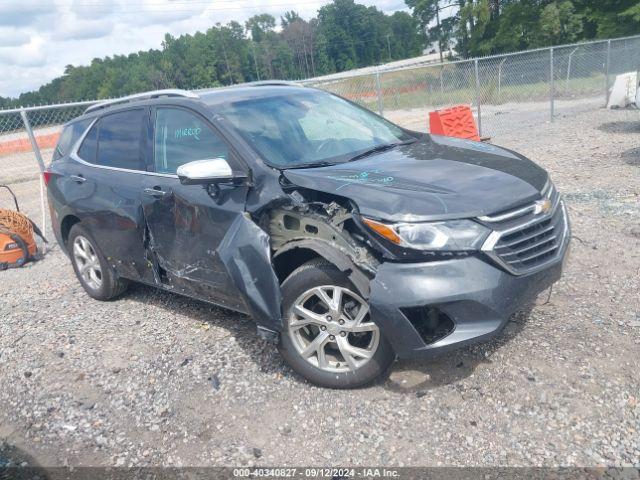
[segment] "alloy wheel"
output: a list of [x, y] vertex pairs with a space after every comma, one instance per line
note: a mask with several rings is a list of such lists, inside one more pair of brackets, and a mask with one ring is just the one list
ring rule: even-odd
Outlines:
[[304, 292], [294, 303], [289, 320], [288, 331], [298, 354], [311, 364], [325, 371], [334, 372], [346, 372], [358, 370], [371, 359], [377, 350], [380, 339], [380, 332], [376, 324], [370, 320], [368, 303], [354, 292], [344, 287], [330, 285], [315, 287]]
[[77, 269], [85, 283], [92, 289], [97, 290], [102, 286], [102, 273], [99, 259], [91, 243], [86, 237], [79, 235], [74, 239], [73, 246], [73, 256]]

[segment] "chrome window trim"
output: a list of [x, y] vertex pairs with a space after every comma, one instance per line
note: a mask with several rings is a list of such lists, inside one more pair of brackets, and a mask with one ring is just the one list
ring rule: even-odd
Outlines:
[[[504, 230], [494, 230], [487, 238], [481, 248], [481, 251], [491, 258], [495, 262], [508, 272], [517, 276], [525, 275], [535, 273], [544, 269], [559, 259], [563, 254], [570, 238], [569, 231], [569, 223], [567, 211], [564, 202], [563, 203], [559, 194], [555, 203], [550, 212], [523, 224]], [[498, 242], [503, 236], [526, 228], [542, 221], [552, 218], [555, 214], [558, 208], [561, 208], [564, 225], [562, 233], [562, 237], [557, 246], [557, 253], [546, 261], [529, 269], [515, 269], [503, 260], [495, 251], [495, 247]]]
[[69, 155], [69, 158], [83, 165], [95, 168], [128, 173], [132, 173], [178, 179], [177, 174], [168, 174], [129, 169], [99, 165], [83, 160], [78, 154], [81, 145], [91, 129], [102, 117], [98, 117], [93, 120], [74, 145]]
[[88, 113], [107, 108], [107, 107], [139, 101], [153, 99], [163, 97], [174, 97], [181, 98], [200, 99], [199, 95], [191, 91], [179, 89], [165, 89], [138, 93], [118, 98], [106, 100], [88, 107], [84, 113]]
[[[536, 203], [531, 204], [500, 215], [487, 215], [478, 217], [479, 220], [491, 223], [500, 222], [525, 215], [530, 212], [534, 212], [536, 208]], [[553, 187], [549, 179], [541, 191], [542, 198], [551, 198], [555, 189]]]

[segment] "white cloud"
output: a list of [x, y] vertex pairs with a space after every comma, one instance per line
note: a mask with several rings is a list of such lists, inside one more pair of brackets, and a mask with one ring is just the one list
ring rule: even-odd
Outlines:
[[72, 13], [81, 19], [99, 19], [104, 18], [116, 13], [121, 6], [120, 2], [116, 0], [112, 0], [111, 2], [95, 2], [84, 0], [74, 0], [70, 5], [62, 0], [59, 4], [59, 10], [66, 11]]
[[56, 6], [54, 0], [2, 0], [0, 3], [0, 25], [12, 26], [19, 27], [17, 26], [31, 25], [37, 21], [40, 17], [47, 16], [56, 11]]
[[0, 27], [0, 48], [7, 47], [19, 47], [26, 44], [30, 42], [31, 36], [27, 33], [23, 31], [11, 28], [6, 28]]
[[[242, 25], [247, 18], [260, 13], [270, 13], [278, 19], [286, 10], [295, 10], [305, 18], [314, 17], [321, 6], [330, 0], [300, 0], [297, 4], [292, 0], [217, 0], [209, 2], [200, 0], [0, 0], [0, 40], [0, 87], [0, 96], [16, 96], [23, 92], [35, 89], [62, 74], [66, 65], [88, 65], [93, 58], [125, 54], [159, 47], [166, 32], [175, 36], [206, 30], [217, 23], [225, 23], [237, 19]], [[373, 5], [388, 13], [405, 7], [403, 0], [355, 0], [359, 3]]]
[[43, 66], [47, 63], [47, 59], [43, 51], [44, 40], [40, 37], [35, 36], [30, 39], [29, 43], [23, 45], [19, 47], [0, 48], [0, 64], [8, 64], [26, 68]]
[[67, 17], [64, 21], [57, 25], [56, 29], [51, 35], [52, 40], [72, 41], [92, 39], [105, 37], [113, 31], [114, 27], [113, 23], [109, 20], [80, 20]]

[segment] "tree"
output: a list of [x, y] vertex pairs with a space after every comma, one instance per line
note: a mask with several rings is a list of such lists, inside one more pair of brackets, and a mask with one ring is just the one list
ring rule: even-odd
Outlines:
[[[446, 20], [441, 22], [440, 17], [440, 12], [445, 9], [450, 7], [454, 4], [453, 0], [405, 0], [406, 5], [413, 9], [413, 16], [417, 21], [425, 35], [428, 43], [437, 43], [440, 54], [441, 62], [443, 59], [443, 51], [448, 49], [450, 44], [457, 21], [456, 17], [444, 19]], [[435, 26], [430, 26], [435, 19]]]
[[267, 32], [270, 32], [274, 30], [276, 23], [275, 18], [268, 14], [259, 14], [261, 15], [256, 15], [248, 19], [245, 23], [245, 27], [248, 33], [250, 33], [253, 41], [258, 42], [262, 41]]
[[178, 36], [166, 34], [159, 48], [130, 54], [94, 59], [86, 66], [66, 65], [63, 74], [35, 91], [23, 93], [16, 99], [0, 98], [0, 106], [5, 107], [122, 96], [141, 91], [167, 88], [203, 88], [268, 78], [292, 79], [320, 75], [351, 68], [376, 64], [388, 59], [390, 50], [393, 59], [418, 55], [425, 40], [414, 19], [405, 12], [397, 12], [390, 16], [373, 7], [367, 7], [350, 0], [335, 0], [319, 10], [318, 16], [307, 21], [293, 11], [285, 12], [280, 19], [281, 31], [275, 29], [276, 21], [273, 16], [265, 14], [253, 16], [242, 25], [236, 21], [215, 25], [203, 32]]
[[416, 19], [407, 13], [398, 11], [393, 14], [390, 18], [390, 41], [392, 53], [392, 59], [398, 59], [420, 55], [425, 41], [424, 35]]
[[292, 10], [284, 13], [284, 14], [281, 18], [281, 25], [283, 29], [295, 22], [302, 21], [302, 19], [298, 13]]
[[583, 17], [584, 33], [583, 37], [588, 39], [599, 38], [609, 38], [621, 36], [632, 35], [640, 33], [640, 21], [634, 18], [633, 11], [640, 8], [640, 2], [637, 0], [610, 0], [606, 1], [598, 0], [573, 0], [577, 13]]
[[539, 23], [540, 40], [538, 42], [539, 46], [555, 45], [574, 42], [578, 37], [582, 30], [582, 21], [581, 16], [576, 14], [574, 6], [571, 1], [566, 0], [558, 3], [554, 1], [543, 8], [540, 16]]

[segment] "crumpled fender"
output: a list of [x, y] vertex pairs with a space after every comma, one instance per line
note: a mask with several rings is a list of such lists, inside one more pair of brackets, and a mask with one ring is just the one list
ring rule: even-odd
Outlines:
[[218, 247], [217, 252], [227, 271], [232, 281], [241, 293], [250, 313], [258, 325], [273, 329], [280, 330], [282, 326], [281, 301], [281, 294], [279, 282], [271, 263], [269, 235], [253, 222], [248, 213], [243, 213], [236, 218]]
[[345, 273], [364, 297], [368, 298], [370, 290], [370, 280], [347, 254], [342, 251], [329, 242], [318, 239], [302, 239], [289, 242], [277, 252], [276, 257], [297, 248], [307, 249], [311, 250], [335, 266], [341, 271]]

